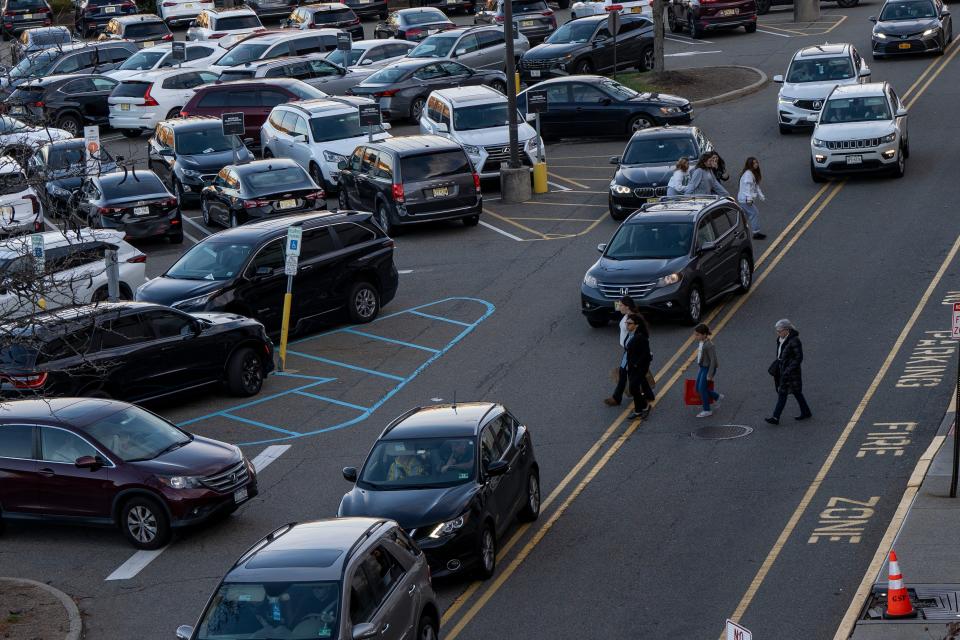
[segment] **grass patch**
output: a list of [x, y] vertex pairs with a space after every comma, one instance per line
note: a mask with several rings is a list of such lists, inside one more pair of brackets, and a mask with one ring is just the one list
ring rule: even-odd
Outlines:
[[5, 622], [9, 624], [14, 624], [20, 622], [22, 616], [18, 613], [10, 613], [6, 618]]
[[668, 88], [668, 83], [664, 82], [662, 78], [657, 78], [655, 73], [647, 72], [642, 73], [636, 72], [629, 72], [627, 73], [617, 73], [617, 80], [618, 82], [638, 92], [666, 92]]

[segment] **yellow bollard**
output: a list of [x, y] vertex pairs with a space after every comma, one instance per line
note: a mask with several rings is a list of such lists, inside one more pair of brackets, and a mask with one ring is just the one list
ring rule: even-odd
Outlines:
[[280, 371], [286, 370], [286, 357], [289, 329], [289, 325], [292, 299], [292, 295], [289, 291], [284, 294], [281, 334], [280, 349]]
[[546, 162], [536, 162], [533, 167], [533, 192], [537, 194], [548, 193], [547, 170], [547, 166]]
[[518, 95], [521, 91], [521, 84], [520, 75], [518, 71], [515, 71], [515, 90]]

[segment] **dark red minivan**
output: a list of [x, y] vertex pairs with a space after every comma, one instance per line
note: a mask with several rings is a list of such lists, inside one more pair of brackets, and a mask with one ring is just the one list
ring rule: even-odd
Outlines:
[[0, 529], [5, 521], [38, 519], [118, 526], [133, 545], [141, 549], [158, 549], [169, 541], [172, 529], [201, 523], [217, 515], [231, 513], [258, 494], [256, 470], [236, 446], [187, 433], [162, 418], [135, 405], [111, 400], [86, 398], [58, 398], [8, 402], [0, 418]]

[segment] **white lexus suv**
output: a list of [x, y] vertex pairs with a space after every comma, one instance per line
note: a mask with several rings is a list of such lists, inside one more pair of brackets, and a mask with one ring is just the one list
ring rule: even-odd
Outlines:
[[829, 95], [819, 113], [809, 116], [809, 121], [816, 123], [811, 140], [811, 175], [814, 182], [823, 182], [827, 177], [855, 173], [870, 173], [887, 172], [902, 178], [905, 168], [905, 161], [909, 154], [909, 143], [907, 125], [907, 110], [888, 82], [878, 82], [859, 85], [838, 86]]
[[778, 95], [777, 110], [780, 133], [786, 134], [796, 129], [809, 128], [808, 116], [818, 112], [827, 96], [835, 86], [863, 83], [871, 75], [871, 71], [854, 46], [850, 44], [825, 44], [801, 48], [795, 53], [785, 75], [774, 75], [773, 81], [782, 85]]

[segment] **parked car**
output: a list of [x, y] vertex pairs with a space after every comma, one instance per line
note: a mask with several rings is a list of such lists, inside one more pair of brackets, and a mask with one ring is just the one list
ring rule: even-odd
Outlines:
[[189, 24], [194, 21], [203, 10], [213, 9], [215, 4], [214, 0], [163, 0], [157, 4], [157, 10], [158, 14], [171, 28], [185, 24]]
[[667, 6], [667, 18], [670, 31], [676, 33], [686, 30], [690, 37], [696, 39], [702, 38], [707, 31], [743, 27], [747, 33], [754, 33], [757, 28], [757, 4], [755, 0], [671, 0]]
[[521, 113], [527, 113], [527, 97], [530, 91], [546, 90], [549, 109], [540, 114], [540, 130], [543, 138], [612, 136], [622, 137], [650, 127], [691, 123], [693, 116], [693, 109], [689, 101], [681, 97], [660, 93], [638, 92], [604, 76], [579, 75], [543, 80], [517, 95], [517, 106]]
[[[499, 178], [501, 163], [509, 160], [509, 129], [506, 125], [509, 119], [508, 100], [504, 94], [485, 86], [476, 86], [436, 90], [429, 95], [426, 108], [422, 110], [420, 122], [420, 133], [437, 135], [459, 143], [467, 154], [476, 171], [482, 179]], [[524, 166], [532, 167], [538, 160], [542, 143], [533, 127], [518, 115], [518, 126], [517, 133], [521, 161]]]
[[93, 230], [86, 228], [67, 231], [58, 230], [41, 233], [44, 242], [45, 256], [44, 268], [41, 279], [18, 284], [18, 274], [34, 272], [31, 238], [22, 236], [0, 242], [0, 282], [4, 282], [0, 294], [0, 317], [8, 320], [38, 313], [37, 298], [42, 295], [45, 310], [106, 301], [108, 297], [108, 283], [105, 251], [113, 246], [117, 249], [120, 298], [128, 300], [132, 299], [134, 291], [146, 281], [145, 274], [146, 255], [124, 241], [123, 232], [111, 230]]
[[7, 100], [7, 112], [25, 122], [39, 127], [52, 124], [74, 136], [80, 136], [85, 126], [106, 125], [108, 121], [108, 110], [107, 99], [118, 82], [106, 76], [85, 74], [68, 74], [51, 76], [21, 84]]
[[321, 212], [277, 217], [226, 230], [206, 237], [189, 250], [162, 275], [149, 281], [136, 292], [136, 299], [166, 304], [189, 312], [224, 311], [258, 319], [271, 333], [280, 331], [282, 302], [287, 280], [284, 270], [285, 239], [289, 225], [298, 224], [304, 228], [298, 272], [294, 277], [294, 290], [315, 293], [294, 298], [291, 325], [295, 332], [318, 320], [331, 321], [343, 314], [355, 323], [369, 322], [376, 318], [381, 308], [393, 299], [398, 287], [398, 275], [394, 259], [394, 243], [372, 219], [371, 214], [352, 211], [342, 211], [336, 214]]
[[[429, 36], [418, 44], [407, 56], [414, 59], [453, 60], [473, 69], [495, 69], [504, 71], [506, 62], [506, 48], [504, 31], [501, 27], [481, 26], [454, 28]], [[518, 59], [530, 48], [529, 42], [520, 32], [515, 32], [514, 45], [514, 55]]]
[[157, 176], [150, 170], [124, 169], [116, 172], [84, 177], [78, 192], [74, 194], [71, 204], [76, 218], [94, 228], [118, 229], [123, 231], [127, 238], [139, 239], [153, 237], [165, 237], [174, 243], [182, 243], [183, 233], [181, 213], [177, 198], [169, 192]]
[[260, 130], [264, 157], [291, 158], [307, 171], [316, 184], [322, 186], [328, 194], [337, 192], [339, 183], [339, 163], [346, 160], [353, 152], [357, 145], [370, 140], [378, 141], [391, 137], [386, 131], [391, 125], [383, 124], [381, 130], [372, 133], [359, 126], [358, 106], [373, 103], [371, 99], [356, 97], [339, 97], [314, 100], [291, 102], [274, 108]]
[[343, 3], [350, 8], [361, 17], [377, 16], [381, 20], [386, 19], [388, 14], [388, 0], [342, 0]]
[[875, 23], [872, 33], [872, 56], [876, 59], [894, 55], [931, 52], [942, 56], [947, 46], [953, 39], [952, 17], [947, 7], [939, 0], [886, 0], [878, 17], [870, 17], [871, 22]]
[[241, 65], [251, 62], [292, 55], [306, 55], [318, 52], [329, 52], [337, 48], [337, 29], [318, 29], [301, 32], [290, 30], [275, 32], [268, 32], [251, 34], [231, 48], [208, 68], [213, 71], [220, 72], [227, 68]]
[[[247, 637], [332, 638], [435, 639], [439, 637], [439, 610], [428, 566], [423, 553], [395, 522], [380, 519], [348, 518], [285, 524], [252, 546], [230, 569], [207, 604], [196, 626], [182, 625], [176, 631], [177, 640], [198, 640], [215, 637]], [[275, 613], [270, 620], [258, 613], [272, 609]], [[314, 558], [330, 558], [329, 562], [316, 562]], [[287, 603], [298, 603], [296, 609]]]
[[631, 296], [642, 311], [680, 316], [691, 325], [702, 321], [707, 304], [730, 291], [746, 292], [751, 287], [754, 261], [751, 235], [745, 215], [733, 199], [713, 196], [696, 196], [669, 199], [644, 205], [620, 225], [609, 242], [597, 246], [602, 256], [587, 272], [581, 285], [582, 312], [591, 326], [602, 327], [619, 314], [612, 303], [625, 295]]
[[37, 194], [28, 182], [25, 174], [17, 161], [9, 157], [0, 157], [0, 235], [8, 236], [41, 231], [44, 226], [40, 204]]
[[285, 19], [298, 5], [298, 0], [244, 0], [245, 4], [254, 10], [261, 19]]
[[183, 63], [175, 62], [172, 56], [172, 42], [167, 42], [162, 44], [142, 49], [131, 56], [115, 69], [103, 74], [118, 80], [135, 79], [144, 72], [154, 71], [176, 67], [203, 68], [217, 59], [222, 55], [223, 50], [218, 48], [214, 42], [193, 42], [185, 43], [186, 59]]
[[340, 162], [340, 186], [337, 200], [341, 209], [355, 208], [375, 212], [378, 223], [388, 234], [399, 227], [437, 220], [461, 219], [466, 227], [477, 226], [482, 210], [480, 178], [467, 155], [458, 143], [435, 136], [404, 136], [359, 145], [348, 160]]
[[25, 29], [11, 45], [10, 49], [11, 63], [15, 64], [24, 58], [38, 52], [63, 46], [74, 43], [74, 38], [66, 26], [48, 26]]
[[[74, 192], [79, 190], [83, 178], [87, 173], [85, 142], [83, 138], [72, 138], [50, 142], [45, 142], [30, 156], [25, 166], [28, 178], [34, 184], [44, 183], [46, 193], [41, 195], [42, 214], [56, 218], [71, 216], [70, 199]], [[105, 149], [101, 149], [100, 160], [94, 166], [96, 171], [107, 173], [118, 170], [114, 160]]]
[[332, 51], [326, 55], [326, 59], [342, 67], [354, 69], [366, 67], [381, 67], [401, 59], [406, 56], [409, 51], [415, 47], [415, 43], [393, 39], [370, 39], [352, 42], [352, 47], [350, 51], [336, 50]]
[[395, 519], [425, 552], [433, 576], [459, 575], [474, 570], [482, 580], [495, 574], [497, 541], [503, 537], [517, 518], [529, 522], [538, 519], [541, 501], [539, 467], [528, 427], [498, 403], [472, 402], [449, 405], [437, 405], [413, 408], [392, 421], [380, 435], [359, 471], [354, 467], [343, 468], [343, 477], [356, 485], [341, 500], [338, 516], [377, 516]]
[[155, 128], [160, 121], [178, 117], [183, 107], [190, 101], [198, 87], [215, 82], [219, 78], [216, 73], [200, 69], [188, 68], [169, 68], [161, 70], [145, 72], [134, 78], [123, 80], [109, 96], [109, 122], [111, 127], [128, 137], [136, 137]]
[[148, 141], [148, 168], [156, 173], [165, 184], [176, 196], [182, 207], [188, 199], [198, 201], [203, 188], [212, 184], [218, 173], [223, 167], [234, 162], [247, 163], [254, 159], [244, 144], [234, 136], [224, 136], [221, 119], [212, 117], [188, 117], [167, 120], [159, 123]]
[[[756, 0], [759, 15], [767, 14], [772, 6], [783, 6], [793, 4], [793, 0]], [[851, 8], [856, 6], [859, 4], [859, 0], [836, 0], [837, 6], [843, 8]]]
[[360, 19], [352, 9], [342, 3], [321, 3], [306, 5], [296, 8], [285, 22], [286, 27], [302, 30], [321, 28], [336, 28], [350, 33], [354, 41], [364, 39], [364, 32]]
[[274, 106], [291, 101], [322, 98], [328, 97], [325, 93], [299, 80], [288, 78], [275, 78], [260, 80], [224, 82], [203, 86], [196, 90], [193, 96], [181, 110], [181, 117], [200, 115], [219, 117], [225, 112], [244, 112], [245, 139], [250, 138], [255, 148], [260, 146], [260, 128]]
[[34, 126], [9, 116], [0, 116], [0, 156], [11, 156], [20, 161], [25, 161], [34, 151], [38, 146], [53, 141], [69, 139], [73, 137], [69, 132], [49, 126]]
[[[609, 31], [607, 15], [582, 18], [565, 23], [542, 43], [524, 53], [518, 65], [522, 80], [529, 83], [547, 78], [566, 77], [572, 74], [611, 73], [614, 69], [614, 40]], [[635, 68], [642, 72], [653, 68], [653, 25], [649, 18], [633, 14], [622, 17], [621, 28], [616, 40], [616, 69]]]
[[908, 132], [907, 109], [890, 84], [885, 81], [865, 84], [838, 86], [831, 91], [819, 113], [811, 116], [816, 122], [811, 139], [811, 174], [814, 182], [822, 182], [830, 176], [858, 173], [889, 173], [898, 179], [904, 175], [906, 160], [910, 153]]
[[379, 100], [382, 115], [385, 120], [409, 119], [418, 123], [429, 92], [434, 90], [462, 86], [486, 85], [502, 93], [506, 93], [506, 78], [503, 72], [494, 70], [473, 70], [454, 61], [402, 60], [387, 66], [375, 72], [349, 91], [353, 94], [369, 97]]
[[871, 71], [855, 47], [850, 44], [825, 44], [801, 48], [794, 54], [785, 76], [776, 74], [772, 81], [782, 85], [778, 93], [777, 113], [780, 133], [786, 134], [796, 129], [813, 127], [808, 117], [819, 111], [833, 86], [863, 83], [870, 77]]
[[207, 226], [218, 225], [229, 228], [268, 218], [325, 209], [325, 192], [297, 163], [285, 158], [274, 158], [222, 167], [212, 184], [202, 189], [200, 205], [203, 223]]
[[419, 0], [416, 5], [419, 7], [434, 7], [439, 9], [449, 15], [455, 12], [461, 11], [465, 13], [475, 13], [475, 0]]
[[379, 22], [374, 29], [374, 37], [379, 39], [392, 38], [417, 42], [435, 33], [445, 30], [455, 28], [454, 23], [442, 12], [438, 9], [429, 7], [394, 10], [390, 12], [389, 16]]
[[186, 35], [187, 41], [194, 41], [217, 40], [229, 35], [241, 35], [266, 31], [256, 13], [247, 7], [232, 9], [220, 9], [212, 8], [202, 10], [188, 28]]
[[2, 28], [0, 32], [4, 41], [21, 34], [25, 30], [37, 27], [50, 27], [53, 23], [53, 12], [49, 3], [45, 0], [1, 0], [0, 5], [0, 14], [2, 14]]
[[343, 68], [323, 58], [321, 53], [308, 56], [284, 57], [266, 60], [262, 60], [224, 69], [219, 76], [219, 81], [247, 80], [258, 78], [290, 78], [300, 80], [323, 91], [324, 93], [337, 95], [342, 94], [372, 74], [377, 69], [370, 67], [355, 70]]
[[[0, 471], [6, 479], [0, 488], [1, 520], [47, 520], [118, 527], [133, 546], [142, 549], [159, 549], [169, 541], [173, 529], [200, 524], [232, 512], [258, 494], [256, 471], [236, 446], [186, 432], [157, 415], [134, 405], [107, 399], [51, 398], [10, 402], [0, 420]], [[205, 332], [227, 334], [244, 319], [215, 317], [200, 319], [186, 317], [182, 324], [197, 332], [199, 336], [167, 336], [165, 342], [193, 345], [179, 348], [189, 354], [168, 363], [196, 362], [212, 356], [218, 349], [196, 350]], [[77, 311], [53, 313], [31, 332], [38, 342], [51, 342], [53, 356], [64, 350], [64, 341], [54, 333], [72, 325], [80, 329], [94, 315], [88, 306]], [[104, 312], [96, 329], [87, 323], [101, 352], [127, 353], [144, 334], [109, 337], [103, 329], [115, 323], [129, 323], [131, 318], [123, 311], [136, 308], [128, 302], [114, 310], [112, 319]], [[183, 314], [160, 309], [151, 312], [139, 323], [147, 332], [168, 333]], [[143, 363], [119, 360], [117, 369], [150, 384]], [[201, 365], [182, 368], [165, 376], [173, 382], [201, 372]], [[104, 339], [127, 342], [127, 346], [100, 347]], [[158, 370], [151, 372], [160, 377], [165, 359], [153, 358]], [[89, 336], [79, 335], [77, 340], [89, 342]], [[30, 379], [53, 379], [55, 374]]]
[[610, 162], [618, 168], [610, 183], [609, 202], [609, 213], [614, 220], [622, 220], [645, 204], [667, 195], [667, 185], [677, 162], [682, 157], [686, 157], [693, 163], [702, 154], [715, 148], [698, 127], [680, 126], [643, 129], [635, 132], [628, 142], [622, 155], [611, 157]]
[[23, 59], [8, 72], [5, 77], [0, 77], [0, 98], [6, 98], [16, 86], [30, 80], [55, 75], [78, 73], [88, 73], [101, 74], [114, 69], [140, 49], [136, 43], [120, 41], [77, 43], [49, 49], [33, 54]]
[[[571, 20], [593, 15], [606, 15], [612, 11], [617, 11], [623, 15], [632, 15], [641, 14], [652, 20], [652, 0], [629, 0], [625, 2], [620, 2], [616, 0], [586, 0], [578, 2], [574, 2], [571, 8]], [[569, 5], [569, 0], [561, 0], [558, 4], [559, 8], [564, 9]]]
[[[532, 43], [540, 43], [557, 29], [557, 20], [553, 10], [549, 8], [546, 0], [512, 0], [512, 12], [515, 31], [519, 31]], [[505, 19], [504, 8], [504, 0], [486, 0], [482, 10], [477, 11], [474, 20], [474, 24], [502, 24]]]
[[141, 47], [151, 47], [155, 44], [164, 41], [173, 41], [173, 35], [167, 23], [156, 15], [150, 14], [134, 14], [136, 15], [118, 17], [111, 19], [104, 28], [98, 39], [102, 41], [109, 40], [124, 40], [139, 43]]
[[74, 28], [81, 38], [88, 38], [105, 28], [108, 22], [114, 17], [124, 15], [132, 15], [138, 13], [137, 4], [132, 0], [72, 0], [74, 8]]

